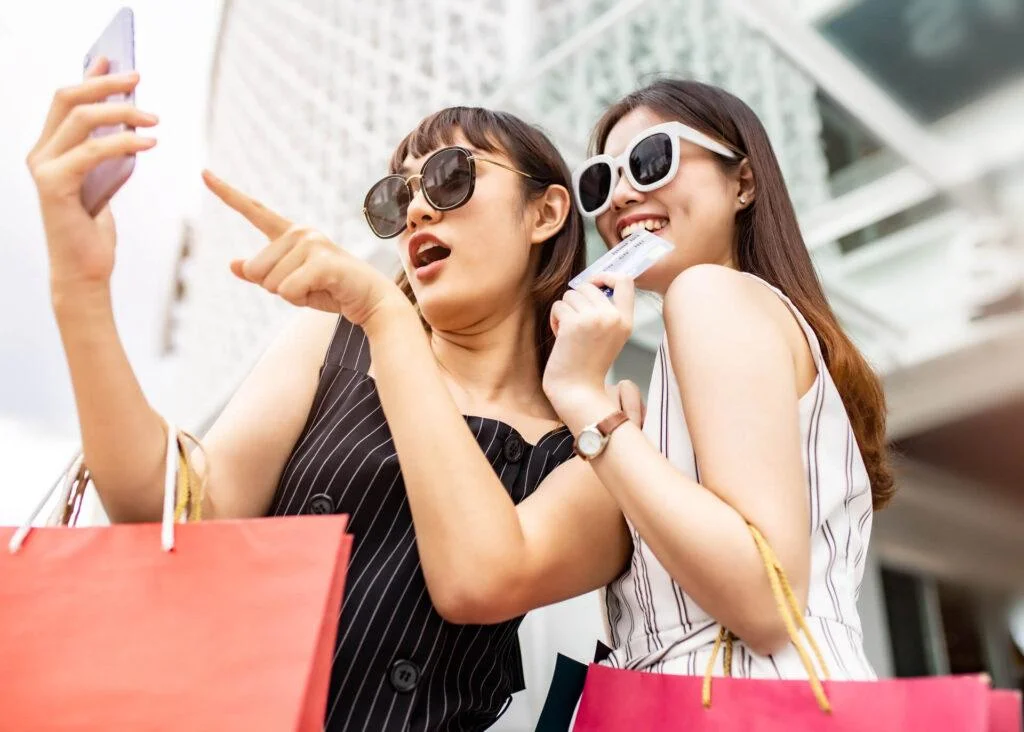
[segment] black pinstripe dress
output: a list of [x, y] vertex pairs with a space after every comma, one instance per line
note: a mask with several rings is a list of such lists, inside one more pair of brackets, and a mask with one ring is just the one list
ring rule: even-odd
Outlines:
[[[331, 341], [309, 417], [283, 473], [271, 509], [271, 515], [349, 513], [350, 531], [355, 539], [341, 615], [324, 727], [331, 732], [338, 730], [479, 730], [490, 726], [504, 710], [512, 694], [524, 686], [517, 632], [521, 618], [490, 626], [456, 626], [441, 619], [430, 602], [415, 541], [415, 534], [397, 456], [372, 377], [368, 377], [369, 347], [362, 330], [341, 319]], [[510, 425], [488, 418], [467, 417], [467, 424], [515, 503], [529, 496], [553, 468], [573, 456], [572, 437], [565, 427], [546, 434], [535, 446], [527, 443]], [[424, 415], [424, 429], [430, 429], [429, 417]]]

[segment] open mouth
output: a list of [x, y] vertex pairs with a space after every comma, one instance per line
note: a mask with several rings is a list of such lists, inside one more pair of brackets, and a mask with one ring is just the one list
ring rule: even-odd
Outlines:
[[668, 226], [669, 220], [665, 218], [651, 218], [634, 221], [619, 229], [618, 233], [621, 241], [637, 231], [645, 230], [651, 232], [656, 232]]
[[417, 249], [412, 258], [412, 264], [417, 269], [425, 267], [449, 257], [452, 252], [449, 248], [437, 241], [424, 241]]

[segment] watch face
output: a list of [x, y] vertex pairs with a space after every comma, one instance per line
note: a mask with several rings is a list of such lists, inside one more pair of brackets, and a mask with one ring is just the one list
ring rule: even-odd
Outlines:
[[586, 456], [594, 456], [600, 451], [602, 444], [602, 438], [600, 434], [590, 429], [586, 429], [579, 434], [578, 443], [579, 450]]

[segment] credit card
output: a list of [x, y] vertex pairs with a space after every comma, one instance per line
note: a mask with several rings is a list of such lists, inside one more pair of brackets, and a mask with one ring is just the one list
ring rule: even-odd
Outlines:
[[[569, 286], [575, 289], [598, 274], [608, 272], [624, 274], [634, 279], [645, 271], [672, 250], [673, 246], [670, 242], [644, 229], [632, 234], [607, 252], [570, 281]], [[610, 294], [612, 290], [602, 286], [603, 291]]]

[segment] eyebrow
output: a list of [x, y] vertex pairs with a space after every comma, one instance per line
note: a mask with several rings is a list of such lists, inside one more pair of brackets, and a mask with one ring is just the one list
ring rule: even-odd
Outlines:
[[[484, 155], [485, 153], [471, 145], [452, 145], [446, 145], [437, 149], [435, 151], [451, 147], [462, 147], [470, 152], [473, 157]], [[403, 164], [393, 175], [399, 175], [404, 178], [408, 178], [413, 172], [409, 166]]]

